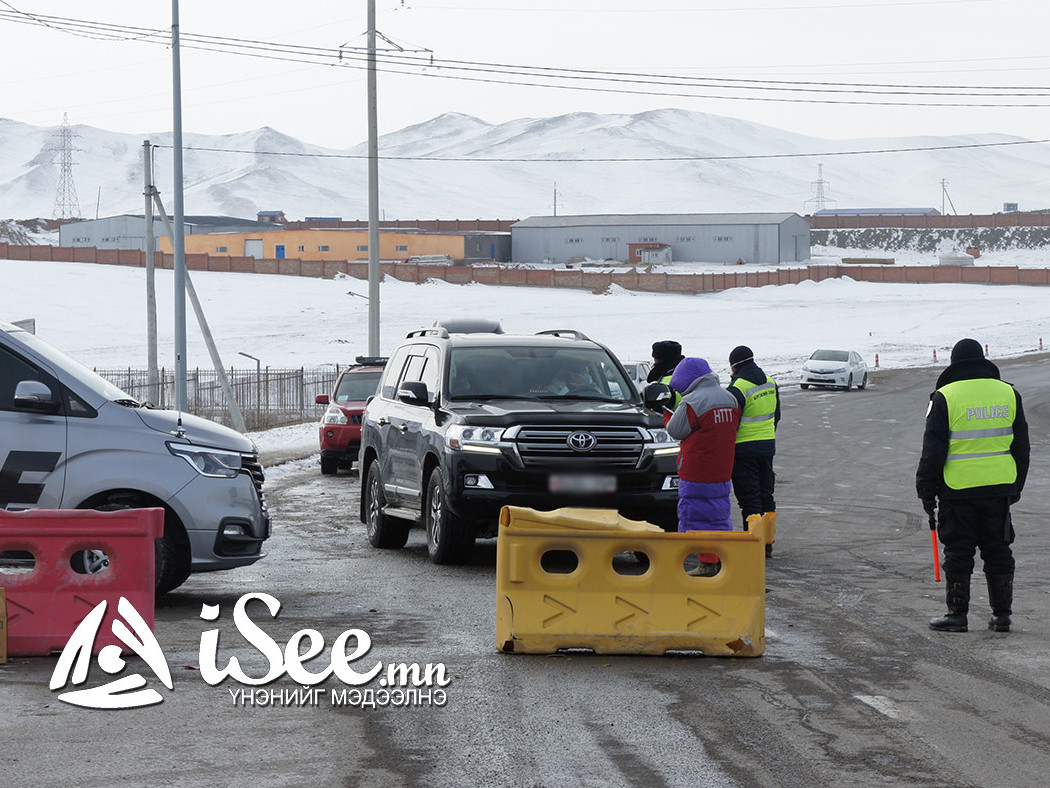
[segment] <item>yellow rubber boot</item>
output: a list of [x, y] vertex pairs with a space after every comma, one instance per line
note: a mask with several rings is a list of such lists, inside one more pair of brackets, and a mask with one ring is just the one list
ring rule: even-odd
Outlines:
[[772, 553], [772, 545], [775, 540], [776, 520], [776, 511], [763, 513], [763, 523], [766, 528], [766, 554], [768, 558]]

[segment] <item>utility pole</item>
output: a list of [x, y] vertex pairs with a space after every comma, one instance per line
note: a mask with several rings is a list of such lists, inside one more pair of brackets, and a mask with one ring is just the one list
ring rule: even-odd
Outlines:
[[379, 252], [378, 136], [376, 66], [376, 0], [368, 0], [367, 11], [367, 42], [368, 46], [367, 69], [368, 182], [368, 272], [369, 292], [368, 311], [369, 315], [368, 338], [369, 355], [374, 357], [380, 354], [380, 280], [381, 274]]
[[556, 218], [557, 214], [557, 185], [555, 180], [554, 184], [553, 199], [553, 214]]
[[183, 144], [182, 135], [181, 86], [181, 73], [179, 47], [179, 11], [178, 0], [172, 0], [173, 130], [173, 152], [174, 224], [172, 241], [174, 257], [174, 315], [175, 347], [175, 408], [179, 411], [186, 411], [187, 403], [186, 278], [184, 232]]
[[942, 215], [945, 215], [945, 199], [947, 199], [948, 204], [952, 209], [953, 213], [957, 215], [957, 212], [952, 203], [950, 196], [947, 192], [948, 181], [946, 179], [942, 179], [941, 183], [942, 189]]
[[157, 328], [155, 270], [155, 250], [153, 204], [153, 184], [151, 155], [152, 151], [149, 139], [143, 142], [144, 190], [144, 236], [146, 276], [147, 346], [147, 378], [149, 395], [148, 400], [158, 405], [159, 395], [159, 382], [157, 348]]
[[837, 201], [828, 197], [825, 189], [830, 185], [823, 177], [823, 173], [822, 164], [818, 164], [818, 179], [810, 185], [812, 185], [815, 196], [805, 202], [806, 207], [812, 203], [814, 214], [826, 208], [828, 203], [835, 204]]

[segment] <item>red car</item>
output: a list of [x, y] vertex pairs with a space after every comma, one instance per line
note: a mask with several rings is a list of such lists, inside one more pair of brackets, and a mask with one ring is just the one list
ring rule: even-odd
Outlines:
[[336, 383], [333, 395], [317, 395], [316, 403], [328, 406], [319, 423], [320, 458], [321, 472], [325, 475], [336, 474], [339, 468], [350, 470], [357, 459], [361, 440], [361, 421], [367, 398], [375, 394], [386, 361], [385, 357], [359, 357], [356, 363], [341, 373]]

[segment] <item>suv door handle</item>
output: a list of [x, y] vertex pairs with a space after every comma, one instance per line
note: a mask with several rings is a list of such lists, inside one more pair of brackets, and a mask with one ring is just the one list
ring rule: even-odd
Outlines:
[[388, 418], [384, 416], [379, 419], [377, 423], [379, 424], [377, 425], [383, 426], [387, 425], [390, 423], [389, 418]]
[[409, 428], [408, 424], [406, 422], [402, 422], [399, 426], [398, 424], [398, 429], [403, 433], [407, 433], [407, 432]]

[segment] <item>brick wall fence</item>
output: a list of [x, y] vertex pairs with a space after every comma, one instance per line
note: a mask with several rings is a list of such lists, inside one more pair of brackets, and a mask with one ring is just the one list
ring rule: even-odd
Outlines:
[[[573, 288], [601, 291], [613, 285], [635, 291], [686, 293], [714, 292], [739, 287], [759, 287], [847, 277], [860, 281], [903, 283], [958, 283], [1050, 285], [1050, 269], [1020, 268], [1013, 266], [923, 266], [828, 264], [780, 268], [755, 272], [681, 273], [650, 273], [634, 268], [621, 271], [513, 267], [492, 265], [462, 266], [383, 262], [380, 267], [384, 275], [400, 281], [418, 282], [434, 278], [461, 285], [474, 282], [483, 284]], [[200, 270], [330, 278], [340, 273], [365, 281], [368, 277], [368, 263], [363, 261], [313, 261], [294, 259], [261, 259], [201, 254], [186, 254], [186, 266], [191, 271]], [[0, 243], [0, 259], [73, 262], [145, 267], [145, 254], [138, 250], [104, 250], [91, 247], [59, 247]], [[156, 253], [157, 267], [173, 269], [173, 256]]]
[[1050, 227], [1050, 212], [1022, 212], [1018, 211], [983, 215], [905, 214], [850, 215], [805, 216], [813, 230], [855, 228], [894, 228], [939, 229], [984, 228], [1019, 227]]

